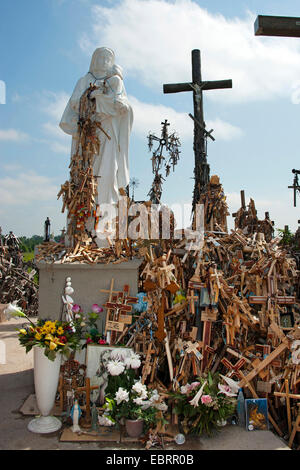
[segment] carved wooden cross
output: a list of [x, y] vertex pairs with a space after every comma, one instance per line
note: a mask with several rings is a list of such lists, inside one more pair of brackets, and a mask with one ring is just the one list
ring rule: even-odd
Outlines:
[[221, 361], [222, 364], [228, 369], [230, 369], [230, 376], [234, 376], [234, 375], [240, 378], [240, 369], [245, 365], [246, 361], [246, 359], [245, 358], [241, 358], [234, 364], [231, 363], [227, 358], [223, 358]]
[[194, 119], [194, 143], [195, 165], [194, 173], [195, 177], [194, 195], [193, 202], [193, 210], [195, 209], [195, 205], [199, 202], [200, 195], [209, 181], [209, 165], [207, 164], [206, 145], [207, 136], [211, 137], [210, 133], [206, 132], [205, 126], [203, 108], [203, 91], [208, 90], [226, 88], [232, 88], [232, 80], [210, 81], [202, 81], [201, 72], [201, 67], [200, 50], [196, 49], [192, 51], [192, 82], [187, 83], [167, 84], [162, 85], [164, 93], [174, 93], [188, 91], [193, 91], [194, 116], [190, 116]]
[[290, 393], [289, 388], [289, 384], [288, 379], [285, 379], [285, 391], [284, 393], [278, 392], [274, 392], [274, 396], [284, 397], [286, 401], [287, 414], [288, 426], [289, 434], [291, 434], [292, 430], [292, 425], [291, 412], [290, 401], [291, 397], [293, 399], [300, 400], [300, 395], [298, 394], [294, 394]]
[[151, 363], [151, 355], [155, 353], [156, 352], [155, 349], [152, 349], [153, 345], [153, 344], [152, 340], [148, 346], [147, 352], [144, 364], [142, 371], [142, 376], [141, 383], [144, 384], [147, 377], [151, 372]]
[[159, 342], [163, 341], [166, 335], [164, 325], [165, 321], [164, 317], [166, 301], [166, 295], [164, 291], [162, 291], [161, 297], [161, 301], [160, 306], [157, 313], [157, 320], [158, 328], [156, 332], [155, 331], [155, 336]]

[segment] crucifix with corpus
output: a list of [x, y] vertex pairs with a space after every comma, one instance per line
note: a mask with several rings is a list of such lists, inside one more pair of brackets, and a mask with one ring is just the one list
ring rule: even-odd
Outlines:
[[228, 88], [232, 88], [232, 80], [203, 81], [201, 74], [201, 65], [200, 50], [194, 49], [192, 52], [192, 82], [171, 84], [164, 84], [163, 89], [164, 93], [175, 93], [187, 91], [193, 91], [194, 115], [188, 114], [194, 122], [194, 152], [195, 158], [194, 179], [195, 177], [193, 200], [193, 213], [198, 202], [199, 202], [200, 196], [205, 190], [206, 186], [209, 182], [209, 176], [210, 170], [207, 161], [207, 138], [215, 139], [211, 134], [213, 130], [207, 131], [205, 127], [203, 108], [203, 91], [207, 90]]

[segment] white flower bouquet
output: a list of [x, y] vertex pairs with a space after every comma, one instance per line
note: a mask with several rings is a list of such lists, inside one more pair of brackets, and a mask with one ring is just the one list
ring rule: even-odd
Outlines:
[[153, 425], [157, 422], [158, 416], [167, 411], [168, 407], [156, 390], [149, 390], [145, 384], [143, 384], [138, 376], [138, 370], [141, 365], [141, 360], [139, 355], [132, 352], [128, 356], [123, 356], [121, 351], [113, 350], [109, 361], [106, 366], [108, 373], [108, 384], [106, 390], [106, 404], [104, 405], [105, 411], [101, 421], [105, 425], [104, 423], [119, 423], [122, 418], [135, 420], [140, 419], [144, 420], [144, 424], [146, 429]]

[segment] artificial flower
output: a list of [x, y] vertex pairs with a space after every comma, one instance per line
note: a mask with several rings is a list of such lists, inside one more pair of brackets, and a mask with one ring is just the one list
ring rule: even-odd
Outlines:
[[67, 339], [66, 336], [62, 336], [61, 335], [60, 340], [63, 344], [67, 343]]
[[5, 314], [7, 319], [9, 319], [9, 317], [26, 317], [26, 316], [19, 308], [17, 304], [17, 301], [13, 301], [13, 302], [8, 304], [8, 305], [4, 311], [4, 315]]
[[237, 394], [239, 390], [239, 382], [237, 382], [232, 379], [221, 374], [220, 373], [220, 377], [222, 377], [224, 381], [228, 384], [232, 391], [233, 392]]
[[227, 385], [223, 385], [219, 383], [218, 386], [218, 387], [220, 391], [217, 393], [219, 394], [221, 393], [227, 395], [225, 396], [233, 397], [237, 395], [237, 393], [233, 392], [231, 388]]
[[49, 346], [50, 350], [53, 350], [57, 348], [57, 344], [55, 342], [51, 341], [50, 342]]
[[57, 334], [61, 336], [62, 334], [63, 336], [64, 331], [62, 327], [58, 327], [57, 332]]
[[119, 388], [115, 395], [115, 399], [118, 405], [122, 402], [124, 401], [128, 402], [129, 400], [129, 394], [126, 390], [121, 387], [119, 387]]
[[114, 426], [115, 424], [114, 420], [108, 416], [104, 415], [100, 416], [98, 416], [98, 421], [100, 426]]
[[189, 390], [190, 384], [188, 383], [185, 385], [180, 387], [180, 393], [183, 394], [187, 394]]
[[138, 405], [148, 405], [148, 403], [150, 407], [150, 402], [146, 403], [145, 402], [143, 399], [144, 398], [138, 397], [137, 397], [133, 399], [133, 402], [137, 404]]
[[201, 398], [201, 403], [207, 405], [209, 405], [213, 401], [211, 396], [209, 395], [202, 395]]
[[26, 333], [28, 332], [24, 329], [20, 329], [19, 332], [20, 333], [24, 335], [28, 334]]
[[94, 313], [98, 313], [96, 314], [103, 312], [103, 308], [101, 307], [97, 304], [93, 304], [92, 307], [92, 312]]
[[117, 360], [113, 360], [109, 362], [108, 361], [107, 368], [108, 371], [111, 375], [116, 376], [117, 376], [121, 374], [125, 370], [125, 366], [123, 362]]
[[142, 384], [139, 380], [138, 382], [134, 382], [136, 383], [132, 386], [132, 390], [139, 394], [137, 395], [147, 396], [147, 389], [146, 385]]
[[192, 382], [189, 386], [189, 391], [193, 391], [196, 387], [197, 388], [198, 385], [200, 385], [200, 382], [194, 381], [196, 382]]
[[81, 308], [80, 305], [76, 304], [74, 304], [72, 308], [72, 312], [76, 314], [80, 313], [81, 312]]
[[132, 353], [130, 356], [126, 357], [124, 361], [127, 368], [136, 369], [137, 369], [140, 367], [141, 363], [140, 356], [137, 354]]
[[203, 390], [207, 382], [208, 381], [205, 381], [193, 399], [189, 402], [191, 406], [198, 407], [199, 405], [199, 401], [203, 393]]
[[124, 362], [124, 357], [125, 352], [119, 349], [115, 349], [111, 351], [110, 358], [113, 360], [118, 360]]
[[39, 340], [38, 341], [42, 339], [42, 335], [41, 334], [37, 332], [35, 335], [35, 339]]
[[106, 344], [106, 341], [104, 339], [100, 339], [98, 342], [98, 344], [102, 345]]

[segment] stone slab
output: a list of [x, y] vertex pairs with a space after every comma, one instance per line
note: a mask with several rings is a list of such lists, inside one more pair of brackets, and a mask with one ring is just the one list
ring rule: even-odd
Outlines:
[[[135, 259], [117, 264], [97, 264], [91, 265], [77, 262], [71, 263], [49, 263], [42, 261], [35, 263], [39, 271], [39, 290], [38, 294], [39, 302], [39, 306], [38, 313], [40, 318], [48, 318], [52, 320], [61, 318], [63, 304], [61, 299], [64, 292], [67, 277], [71, 277], [72, 286], [74, 290], [72, 296], [74, 303], [80, 305], [84, 313], [91, 311], [91, 306], [95, 303], [102, 305], [108, 300], [108, 294], [100, 292], [101, 289], [109, 290], [112, 277], [114, 280], [114, 290], [123, 290], [125, 284], [130, 285], [130, 295], [135, 296], [138, 292], [139, 267], [143, 261], [139, 259]], [[103, 316], [102, 322], [105, 322], [105, 312]]]
[[71, 427], [64, 429], [60, 437], [60, 441], [63, 442], [109, 442], [120, 443], [120, 432], [116, 429], [101, 427], [98, 432], [77, 433], [73, 433]]
[[[24, 415], [27, 416], [35, 416], [40, 414], [37, 404], [36, 398], [35, 394], [30, 394], [25, 401], [21, 407], [19, 411]], [[61, 416], [61, 413], [58, 405], [55, 404], [50, 414], [56, 416]]]

